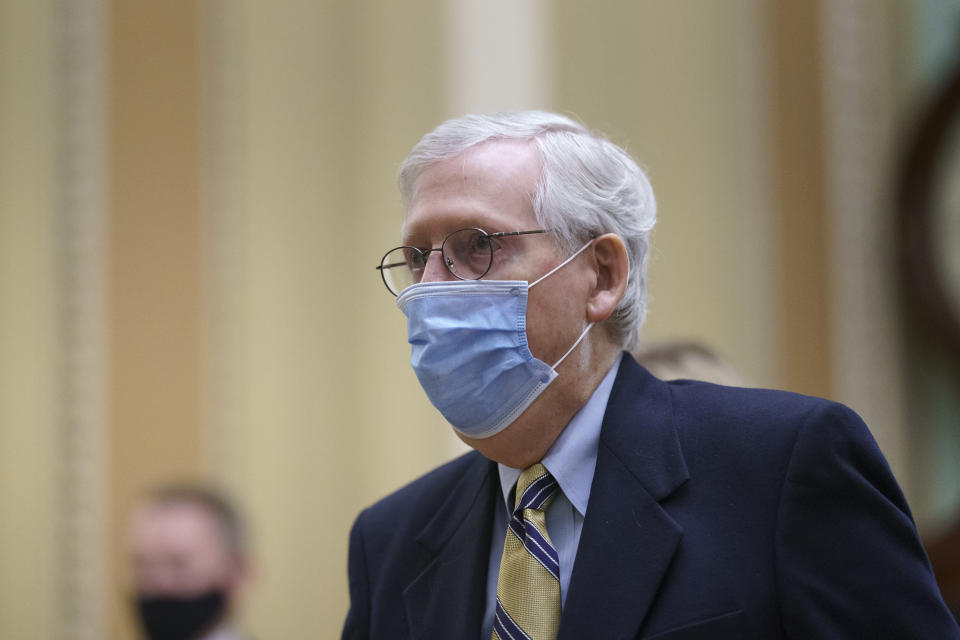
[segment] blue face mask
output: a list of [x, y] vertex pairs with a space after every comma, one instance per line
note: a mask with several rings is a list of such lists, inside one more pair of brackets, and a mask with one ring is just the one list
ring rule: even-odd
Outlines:
[[430, 401], [456, 430], [467, 437], [478, 439], [491, 437], [509, 426], [543, 391], [557, 376], [555, 369], [580, 342], [593, 324], [589, 323], [571, 348], [552, 366], [535, 358], [528, 348], [526, 334], [526, 314], [528, 290], [567, 264], [588, 246], [589, 242], [572, 256], [535, 282], [484, 280], [431, 282], [412, 285], [402, 292], [396, 302], [408, 319], [408, 340], [412, 347], [411, 364]]

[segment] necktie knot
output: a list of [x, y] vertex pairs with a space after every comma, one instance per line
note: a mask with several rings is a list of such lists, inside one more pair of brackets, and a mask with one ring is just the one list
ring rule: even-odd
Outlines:
[[534, 509], [545, 511], [554, 498], [559, 487], [556, 481], [542, 463], [536, 463], [523, 471], [518, 480], [516, 491], [515, 513], [522, 513], [526, 509]]

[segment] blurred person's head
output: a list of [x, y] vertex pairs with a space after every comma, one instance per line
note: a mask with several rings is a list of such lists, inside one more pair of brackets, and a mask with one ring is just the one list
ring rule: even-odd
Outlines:
[[670, 341], [644, 345], [633, 354], [639, 363], [660, 379], [665, 380], [687, 379], [703, 381], [730, 386], [744, 386], [744, 381], [738, 372], [714, 350], [700, 343], [692, 341]]
[[184, 484], [159, 487], [145, 496], [131, 517], [130, 542], [135, 603], [144, 634], [151, 640], [194, 640], [228, 622], [249, 574], [244, 526], [238, 511], [223, 495], [205, 486]]

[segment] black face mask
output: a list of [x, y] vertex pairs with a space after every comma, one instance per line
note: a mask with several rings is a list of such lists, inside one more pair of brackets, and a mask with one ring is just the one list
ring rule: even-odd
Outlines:
[[191, 598], [137, 596], [135, 602], [142, 626], [149, 640], [197, 640], [204, 633], [212, 629], [221, 619], [225, 611], [226, 598], [223, 589], [217, 589]]

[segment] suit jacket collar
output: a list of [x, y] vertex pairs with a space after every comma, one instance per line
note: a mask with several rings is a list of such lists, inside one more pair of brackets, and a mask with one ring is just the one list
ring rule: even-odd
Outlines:
[[423, 569], [408, 585], [403, 593], [411, 638], [424, 639], [446, 637], [467, 638], [480, 636], [484, 608], [495, 495], [497, 491], [496, 464], [473, 451], [469, 466], [433, 518], [417, 537], [417, 542], [426, 549], [429, 558]]
[[673, 405], [669, 386], [646, 371], [628, 354], [624, 354], [621, 368], [610, 397], [601, 430], [601, 445], [622, 464], [653, 499], [660, 501], [669, 495], [690, 478], [674, 424]]
[[599, 627], [604, 637], [633, 637], [638, 633], [671, 562], [683, 531], [658, 504], [688, 480], [689, 476], [673, 422], [672, 404], [668, 385], [650, 375], [629, 356], [625, 355], [608, 404], [601, 433], [597, 464], [589, 504], [559, 631], [559, 640], [596, 636]]

